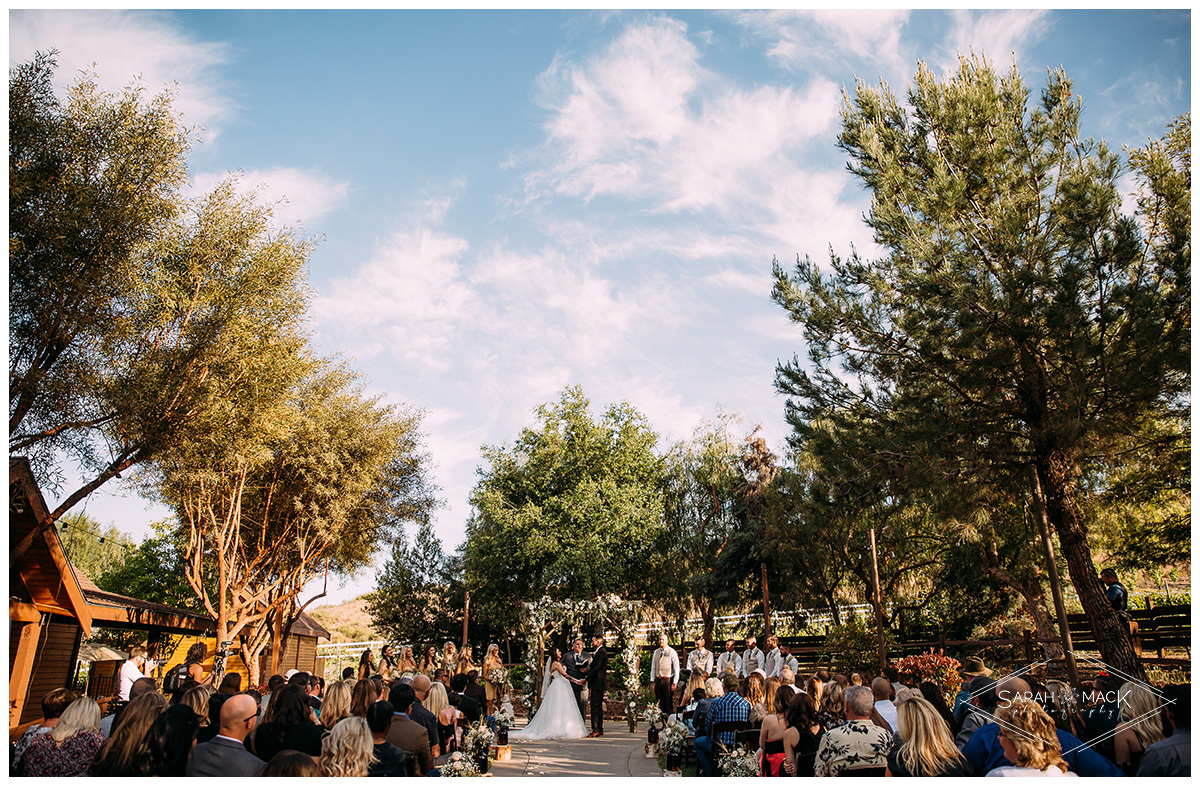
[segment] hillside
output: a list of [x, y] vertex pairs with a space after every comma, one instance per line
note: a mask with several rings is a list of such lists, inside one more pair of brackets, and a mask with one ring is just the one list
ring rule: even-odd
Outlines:
[[366, 601], [364, 595], [340, 604], [320, 606], [309, 610], [310, 615], [331, 633], [331, 642], [361, 642], [381, 639], [379, 635], [372, 630], [370, 618], [365, 609]]

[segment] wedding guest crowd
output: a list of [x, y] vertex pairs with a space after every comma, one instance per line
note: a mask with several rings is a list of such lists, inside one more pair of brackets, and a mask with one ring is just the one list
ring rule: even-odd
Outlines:
[[[980, 657], [968, 658], [960, 669], [961, 687], [951, 706], [940, 686], [928, 680], [907, 688], [893, 665], [873, 674], [832, 675], [825, 668], [801, 675], [798, 662], [775, 637], [765, 638], [766, 653], [758, 649], [755, 637], [748, 637], [740, 654], [735, 640], [726, 640], [724, 652], [714, 657], [700, 637], [694, 650], [681, 658], [662, 636], [651, 659], [651, 679], [663, 714], [679, 713], [694, 737], [694, 749], [701, 775], [717, 775], [720, 756], [733, 751], [753, 730], [761, 776], [895, 776], [899, 777], [1028, 776], [1190, 776], [1190, 685], [1171, 685], [1159, 691], [1100, 672], [1081, 696], [1064, 682], [1053, 680], [1044, 685], [1016, 674], [995, 679]], [[680, 683], [676, 699], [669, 702], [664, 688]], [[680, 661], [687, 666], [681, 677], [673, 666]]]

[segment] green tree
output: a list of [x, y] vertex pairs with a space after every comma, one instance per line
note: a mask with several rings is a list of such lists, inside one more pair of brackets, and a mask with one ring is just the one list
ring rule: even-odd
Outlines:
[[129, 536], [112, 525], [103, 526], [93, 518], [83, 513], [72, 513], [60, 519], [57, 525], [60, 540], [68, 558], [76, 569], [99, 585], [98, 578], [113, 567], [123, 565], [132, 551], [136, 549]]
[[176, 524], [167, 520], [152, 523], [154, 534], [144, 539], [132, 550], [125, 551], [124, 560], [113, 563], [93, 577], [94, 582], [103, 590], [187, 610], [199, 610], [202, 605], [187, 579], [187, 562], [182, 546], [176, 539]]
[[378, 576], [375, 590], [367, 594], [366, 612], [371, 616], [373, 628], [395, 643], [416, 644], [458, 639], [461, 634], [461, 606], [455, 604], [455, 597], [461, 599], [463, 591], [454, 589], [455, 581], [449, 560], [427, 520], [421, 524], [412, 543], [403, 535], [393, 543], [391, 556]]
[[1134, 161], [1145, 195], [1137, 218], [1119, 214], [1120, 160], [1104, 144], [1079, 138], [1080, 103], [1062, 71], [1051, 72], [1040, 107], [1027, 111], [1027, 90], [1015, 68], [999, 76], [983, 58], [973, 58], [943, 83], [922, 64], [903, 104], [890, 89], [859, 84], [853, 98], [846, 97], [839, 145], [851, 156], [850, 168], [874, 194], [867, 222], [887, 254], [875, 262], [832, 256], [828, 274], [806, 260], [790, 275], [776, 263], [773, 297], [804, 330], [810, 364], [780, 363], [776, 386], [789, 397], [788, 416], [802, 445], [815, 422], [848, 414], [882, 425], [897, 457], [968, 478], [984, 478], [998, 470], [1014, 474], [1033, 467], [1075, 588], [1096, 633], [1103, 660], [1135, 676], [1145, 677], [1120, 621], [1107, 603], [1097, 576], [1080, 501], [1080, 481], [1113, 443], [1138, 432], [1165, 409], [1188, 408], [1190, 227], [1185, 217], [1190, 186], [1168, 189], [1162, 183], [1190, 183], [1189, 162], [1178, 154], [1185, 146], [1166, 146], [1152, 157], [1167, 174]]
[[657, 437], [641, 414], [627, 403], [609, 406], [597, 420], [590, 414], [588, 401], [579, 387], [565, 388], [557, 404], [540, 406], [536, 412], [539, 425], [523, 429], [512, 446], [483, 446], [487, 468], [481, 468], [471, 499], [476, 514], [468, 524], [463, 553], [465, 584], [472, 597], [472, 608], [498, 629], [511, 630], [519, 620], [519, 602], [543, 596], [591, 598], [606, 592], [639, 599], [659, 580], [663, 526], [662, 462], [654, 453]]

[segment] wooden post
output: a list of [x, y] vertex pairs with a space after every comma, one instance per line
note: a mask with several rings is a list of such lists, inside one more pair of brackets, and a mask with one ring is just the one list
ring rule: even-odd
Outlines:
[[20, 631], [18, 646], [10, 670], [9, 707], [11, 729], [18, 725], [27, 700], [27, 693], [35, 666], [37, 648], [43, 626], [41, 620], [24, 623]]
[[887, 653], [885, 640], [881, 593], [877, 562], [877, 553], [874, 527], [869, 530], [871, 553], [871, 562], [874, 604], [876, 615], [879, 667], [881, 671], [887, 666]]
[[1055, 605], [1069, 678], [1076, 689], [1083, 689], [1079, 676], [1074, 656], [1069, 627], [1053, 545], [1050, 537], [1048, 520], [1046, 515], [1039, 476], [1035, 465], [1031, 463], [1027, 466], [1030, 479], [1034, 513], [1040, 533], [1047, 562], [1051, 589]]
[[280, 620], [281, 609], [277, 608], [271, 613], [272, 623], [272, 634], [270, 675], [274, 675], [280, 673], [280, 663], [282, 656], [281, 632], [282, 628]]
[[464, 612], [463, 627], [462, 642], [462, 646], [466, 646], [468, 638], [469, 603], [470, 599], [469, 592], [465, 592]]
[[767, 565], [764, 561], [761, 565], [762, 575], [763, 600], [764, 620], [764, 639], [771, 637], [771, 627], [769, 601], [769, 596], [767, 570]]

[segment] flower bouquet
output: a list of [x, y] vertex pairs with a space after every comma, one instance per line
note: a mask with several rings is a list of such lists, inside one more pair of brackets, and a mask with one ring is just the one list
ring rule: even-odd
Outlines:
[[719, 766], [723, 773], [732, 777], [754, 777], [759, 776], [759, 762], [757, 752], [750, 752], [740, 747], [735, 750], [719, 758]]
[[502, 689], [509, 685], [509, 671], [502, 667], [494, 668], [488, 674], [487, 682], [498, 688]]
[[449, 758], [441, 768], [440, 773], [442, 777], [474, 777], [480, 775], [473, 761], [461, 752], [457, 751], [450, 754]]
[[481, 721], [468, 728], [463, 739], [462, 750], [472, 756], [478, 757], [481, 753], [486, 754], [494, 742], [494, 733]]

